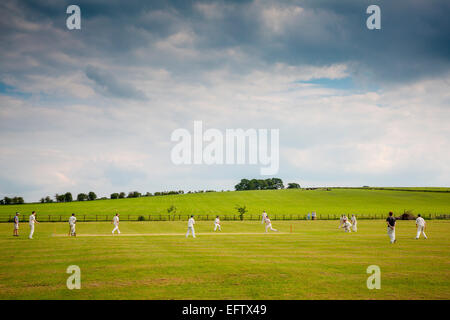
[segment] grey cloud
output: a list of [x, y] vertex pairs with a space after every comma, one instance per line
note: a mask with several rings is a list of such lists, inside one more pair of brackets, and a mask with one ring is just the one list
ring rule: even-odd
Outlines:
[[[25, 18], [37, 23], [51, 22], [52, 26], [60, 31], [59, 38], [53, 39], [54, 49], [69, 55], [91, 59], [102, 59], [105, 63], [132, 66], [144, 65], [161, 67], [176, 75], [196, 79], [202, 71], [225, 67], [241, 73], [281, 62], [291, 65], [327, 65], [344, 62], [352, 65], [355, 78], [368, 79], [381, 85], [411, 81], [426, 77], [438, 76], [450, 70], [450, 20], [447, 16], [450, 11], [450, 3], [444, 0], [426, 1], [376, 1], [382, 11], [382, 30], [370, 31], [365, 27], [366, 7], [374, 1], [345, 0], [341, 1], [136, 1], [124, 3], [117, 1], [78, 1], [82, 11], [82, 31], [77, 33], [65, 31], [64, 14], [56, 14], [65, 5], [58, 3], [23, 2], [20, 6]], [[196, 38], [192, 48], [196, 54], [192, 56], [175, 56], [156, 49], [155, 44], [174, 34], [191, 30]], [[263, 21], [263, 10], [292, 10], [294, 5], [302, 8], [303, 12], [291, 21], [280, 18], [283, 29], [273, 35]], [[12, 36], [25, 33], [5, 25], [3, 31], [13, 49], [20, 49], [27, 44], [17, 42]], [[216, 54], [236, 47], [249, 58], [235, 61]], [[51, 61], [39, 49], [35, 59], [39, 60], [47, 72], [56, 72]], [[48, 44], [53, 37], [43, 30], [33, 35], [37, 44], [41, 39]], [[219, 14], [208, 17], [198, 9], [200, 4], [211, 6]], [[146, 53], [139, 57], [134, 56], [136, 49], [141, 49]], [[119, 96], [128, 95], [119, 91]]]
[[120, 98], [141, 100], [145, 100], [146, 98], [145, 94], [124, 81], [118, 80], [113, 74], [90, 65], [86, 69], [86, 76], [97, 84], [97, 88], [102, 94]]

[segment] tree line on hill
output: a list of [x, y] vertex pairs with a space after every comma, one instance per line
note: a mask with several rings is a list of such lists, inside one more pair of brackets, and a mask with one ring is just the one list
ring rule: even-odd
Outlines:
[[[159, 196], [170, 195], [183, 194], [186, 192], [182, 190], [176, 191], [165, 191], [152, 193], [150, 192], [143, 194], [137, 191], [132, 191], [127, 194], [124, 192], [118, 192], [110, 194], [110, 199], [116, 199], [133, 198], [146, 197]], [[55, 194], [54, 200], [49, 196], [44, 197], [40, 199], [41, 203], [66, 202], [70, 202], [74, 201], [71, 192], [67, 192], [63, 194]], [[77, 196], [76, 201], [83, 201], [104, 200], [108, 199], [107, 197], [97, 198], [97, 195], [92, 191], [88, 193], [79, 193]], [[188, 191], [187, 194], [195, 193], [212, 192], [217, 192], [214, 190], [199, 190], [197, 191]]]
[[[284, 189], [285, 187], [281, 178], [269, 178], [267, 179], [241, 179], [240, 183], [234, 186], [236, 191], [253, 190], [271, 190]], [[297, 183], [288, 183], [287, 189], [299, 189], [302, 187]]]
[[[56, 201], [57, 202], [71, 202], [73, 201], [73, 197], [71, 193], [72, 192], [67, 192], [63, 194], [55, 194], [55, 201], [49, 196], [44, 197], [40, 199], [41, 204], [42, 203], [52, 203]], [[77, 201], [85, 201], [87, 200], [92, 201], [97, 199], [97, 195], [93, 192], [91, 191], [87, 194], [83, 193], [79, 193], [77, 196]]]
[[[235, 186], [235, 191], [252, 190], [269, 190], [284, 189], [285, 187], [281, 178], [269, 178], [264, 180], [260, 179], [241, 179], [240, 183]], [[149, 192], [143, 194], [137, 191], [132, 191], [127, 194], [124, 192], [118, 192], [110, 194], [110, 199], [116, 199], [133, 198], [146, 197], [170, 195], [185, 194], [216, 192], [215, 190], [204, 190], [190, 191], [186, 192], [182, 190], [178, 190], [176, 191], [164, 191], [151, 193]], [[54, 199], [49, 196], [44, 197], [40, 199], [40, 203], [66, 202], [70, 202], [74, 201], [71, 191], [61, 194], [55, 194]], [[105, 200], [107, 197], [98, 198], [95, 192], [91, 191], [87, 193], [79, 193], [76, 198], [76, 201], [82, 201]], [[24, 204], [24, 198], [16, 196], [12, 198], [6, 197], [0, 201], [0, 205]], [[287, 189], [297, 189], [301, 188], [298, 183], [288, 183]]]
[[8, 205], [23, 204], [25, 203], [23, 198], [17, 196], [12, 198], [8, 197], [3, 197], [5, 198], [0, 200], [0, 205]]

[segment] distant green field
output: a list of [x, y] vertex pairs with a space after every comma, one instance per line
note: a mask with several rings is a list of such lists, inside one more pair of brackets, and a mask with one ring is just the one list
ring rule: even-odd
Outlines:
[[[277, 221], [272, 224], [281, 232], [265, 234], [263, 225], [258, 221], [222, 222], [222, 233], [214, 233], [212, 222], [203, 221], [196, 224], [197, 238], [185, 238], [186, 222], [125, 222], [120, 225], [122, 235], [111, 236], [112, 225], [107, 222], [79, 223], [77, 227], [78, 237], [67, 238], [68, 223], [48, 223], [36, 225], [35, 240], [26, 239], [30, 228], [23, 222], [19, 239], [12, 237], [12, 224], [0, 224], [0, 299], [346, 299], [450, 299], [450, 221], [428, 220], [427, 232], [429, 240], [415, 240], [415, 221], [399, 221], [397, 227], [397, 243], [391, 245], [386, 234], [385, 222], [378, 220], [360, 220], [357, 233], [343, 233], [336, 221]], [[66, 286], [66, 270], [69, 265], [78, 265], [81, 270], [81, 290], [68, 290]], [[366, 270], [372, 264], [381, 268], [381, 289], [369, 290], [366, 285], [368, 275]]]
[[450, 214], [450, 193], [352, 189], [332, 189], [331, 191], [319, 190], [278, 190], [256, 191], [222, 192], [146, 197], [131, 199], [103, 200], [65, 203], [35, 204], [0, 206], [0, 217], [6, 218], [19, 210], [26, 218], [32, 210], [36, 211], [38, 216], [53, 215], [60, 215], [67, 216], [74, 212], [78, 215], [111, 215], [117, 211], [122, 215], [152, 215], [167, 214], [167, 208], [173, 205], [177, 207], [176, 214], [186, 215], [191, 214], [207, 214], [212, 215], [237, 214], [235, 205], [245, 205], [248, 210], [248, 215], [259, 215], [264, 209], [271, 215], [305, 214], [312, 211], [316, 211], [318, 215], [337, 214], [345, 213], [386, 215], [391, 209], [396, 214], [401, 214], [405, 210], [413, 210], [413, 213], [440, 213]]

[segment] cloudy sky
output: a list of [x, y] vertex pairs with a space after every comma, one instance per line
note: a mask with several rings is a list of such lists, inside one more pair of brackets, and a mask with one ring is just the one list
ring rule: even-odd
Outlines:
[[[286, 182], [297, 181], [303, 186], [450, 186], [450, 2], [446, 0], [370, 1], [361, 0], [237, 1], [61, 1], [57, 0], [19, 1], [2, 0], [0, 6], [0, 197], [20, 195], [27, 201], [37, 201], [43, 196], [70, 191], [74, 194], [94, 190], [100, 197], [111, 192], [214, 189], [231, 189], [242, 178], [262, 178], [259, 165], [174, 165], [169, 157], [174, 144], [169, 138], [178, 127], [193, 131], [193, 120], [201, 120], [206, 129], [261, 128], [280, 130], [280, 177]], [[81, 30], [68, 30], [66, 9], [71, 3], [81, 7]], [[381, 7], [381, 30], [368, 30], [366, 9], [372, 3]]]

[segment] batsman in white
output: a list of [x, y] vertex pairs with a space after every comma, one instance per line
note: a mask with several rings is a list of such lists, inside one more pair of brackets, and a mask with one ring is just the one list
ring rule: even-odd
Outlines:
[[263, 224], [268, 216], [266, 212], [264, 211], [263, 210], [261, 224]]
[[425, 233], [426, 223], [424, 219], [422, 218], [420, 214], [418, 214], [418, 218], [416, 219], [417, 233], [416, 238], [414, 239], [419, 239], [421, 234], [422, 232], [424, 237], [426, 240], [427, 238], [427, 237]]
[[216, 216], [216, 218], [214, 222], [214, 230], [215, 232], [218, 228], [220, 232], [221, 230], [221, 228], [219, 216]]
[[266, 231], [265, 230], [266, 234], [270, 228], [271, 231], [273, 231], [277, 232], [278, 230], [273, 228], [271, 222], [271, 221], [268, 216], [266, 216], [265, 222], [266, 224], [265, 229]]
[[30, 232], [29, 239], [33, 239], [34, 230], [35, 226], [35, 223], [39, 223], [36, 219], [36, 215], [35, 211], [33, 211], [29, 218], [30, 230]]
[[192, 214], [188, 221], [188, 229], [186, 235], [186, 239], [191, 231], [193, 238], [196, 238], [195, 233], [194, 226], [195, 222], [194, 217]]
[[119, 229], [119, 215], [117, 212], [116, 214], [113, 218], [112, 222], [110, 223], [114, 224], [115, 227], [114, 228], [112, 231], [113, 236], [115, 231], [117, 230], [118, 234], [120, 234], [121, 233]]
[[76, 236], [76, 229], [75, 231], [76, 220], [75, 213], [72, 213], [72, 215], [69, 219], [69, 236]]
[[351, 218], [352, 228], [353, 232], [357, 232], [357, 222], [356, 217], [353, 213]]

